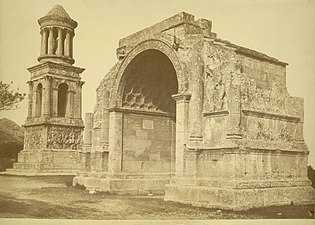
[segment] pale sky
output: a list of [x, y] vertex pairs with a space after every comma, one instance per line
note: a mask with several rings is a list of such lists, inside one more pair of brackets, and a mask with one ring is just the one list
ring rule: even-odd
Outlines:
[[[37, 64], [37, 60], [40, 50], [40, 39], [38, 19], [43, 16], [56, 4], [61, 4], [72, 18], [79, 23], [74, 40], [74, 57], [76, 61], [75, 65], [86, 69], [81, 78], [86, 82], [83, 88], [83, 113], [93, 111], [95, 101], [96, 89], [102, 78], [117, 60], [115, 54], [119, 39], [163, 20], [183, 11], [194, 15], [196, 19], [203, 18], [211, 20], [213, 24], [213, 30], [221, 38], [236, 44], [256, 50], [289, 63], [287, 70], [287, 85], [289, 93], [293, 96], [299, 96], [304, 98], [305, 110], [304, 136], [311, 153], [309, 161], [315, 167], [315, 109], [315, 54], [315, 0], [235, 0], [228, 1], [222, 0], [99, 0], [0, 0], [0, 80], [7, 82], [13, 81], [15, 86], [23, 92], [28, 93], [28, 87], [26, 83], [29, 79], [30, 75], [26, 69]], [[27, 115], [27, 100], [20, 104], [20, 109], [1, 113], [0, 118], [5, 117], [11, 119], [19, 124], [23, 124]]]

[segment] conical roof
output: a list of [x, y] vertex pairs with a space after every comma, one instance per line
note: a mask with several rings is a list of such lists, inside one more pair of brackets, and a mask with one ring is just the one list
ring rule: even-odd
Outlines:
[[41, 27], [41, 28], [46, 26], [57, 25], [67, 27], [71, 29], [75, 29], [77, 26], [77, 22], [73, 20], [62, 6], [57, 4], [43, 17], [38, 20], [38, 22]]
[[55, 5], [47, 14], [46, 16], [53, 16], [62, 18], [66, 18], [71, 19], [71, 18], [64, 8], [60, 5]]

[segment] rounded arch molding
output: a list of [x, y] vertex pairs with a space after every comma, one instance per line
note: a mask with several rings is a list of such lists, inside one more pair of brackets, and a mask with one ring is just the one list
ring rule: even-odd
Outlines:
[[123, 60], [115, 77], [111, 90], [110, 103], [110, 107], [122, 107], [122, 96], [123, 88], [125, 84], [124, 73], [127, 67], [131, 61], [141, 53], [147, 50], [157, 50], [163, 53], [171, 62], [175, 70], [178, 84], [178, 93], [183, 93], [187, 90], [188, 82], [184, 72], [182, 69], [181, 63], [178, 57], [173, 48], [163, 41], [156, 39], [151, 39], [142, 42], [138, 44], [127, 54]]

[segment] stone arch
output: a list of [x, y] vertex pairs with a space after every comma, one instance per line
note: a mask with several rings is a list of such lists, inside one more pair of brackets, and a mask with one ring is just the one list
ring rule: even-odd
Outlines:
[[188, 83], [184, 73], [182, 70], [181, 64], [176, 53], [173, 48], [163, 41], [156, 39], [151, 39], [140, 43], [133, 48], [126, 56], [121, 64], [119, 69], [114, 80], [113, 86], [112, 86], [111, 90], [110, 103], [110, 107], [121, 107], [123, 103], [122, 100], [126, 77], [124, 76], [127, 68], [130, 63], [140, 54], [148, 50], [156, 50], [162, 53], [169, 59], [173, 66], [175, 70], [176, 75], [178, 84], [178, 93], [183, 93], [187, 89]]
[[174, 67], [168, 57], [163, 53], [154, 49], [149, 49], [138, 54], [129, 64], [124, 73], [125, 74], [122, 81], [121, 93], [122, 99], [122, 107], [131, 109], [155, 111], [169, 113], [175, 113], [176, 109], [176, 105], [172, 95], [177, 94], [178, 90], [178, 83]]

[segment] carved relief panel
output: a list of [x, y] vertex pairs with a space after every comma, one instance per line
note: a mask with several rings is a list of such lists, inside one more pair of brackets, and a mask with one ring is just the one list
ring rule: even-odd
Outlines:
[[34, 126], [32, 127], [26, 127], [25, 130], [24, 145], [24, 149], [41, 149], [43, 143], [45, 130], [43, 126]]
[[266, 111], [274, 113], [278, 113], [285, 114], [286, 112], [285, 106], [286, 104], [286, 99], [288, 96], [284, 86], [278, 83], [272, 83], [269, 87], [259, 84], [252, 80], [248, 79], [242, 86], [241, 91], [241, 97], [244, 108], [249, 108], [254, 109], [258, 111]]
[[49, 127], [48, 127], [47, 148], [54, 149], [69, 149], [74, 150], [78, 149], [81, 144], [82, 134], [82, 129], [80, 128], [71, 127], [55, 126], [51, 126]]
[[218, 46], [207, 44], [204, 58], [205, 64], [205, 110], [211, 112], [226, 110], [228, 109], [228, 105], [229, 89], [231, 85], [237, 85], [241, 84], [243, 71], [240, 61], [238, 61], [234, 52], [230, 50], [226, 49], [221, 46]]
[[286, 142], [290, 142], [297, 138], [295, 137], [298, 131], [297, 128], [298, 128], [296, 123], [290, 122], [271, 119], [267, 119], [254, 117], [247, 117], [244, 122], [243, 127], [244, 133], [244, 137], [253, 140], [263, 140], [267, 141]]

